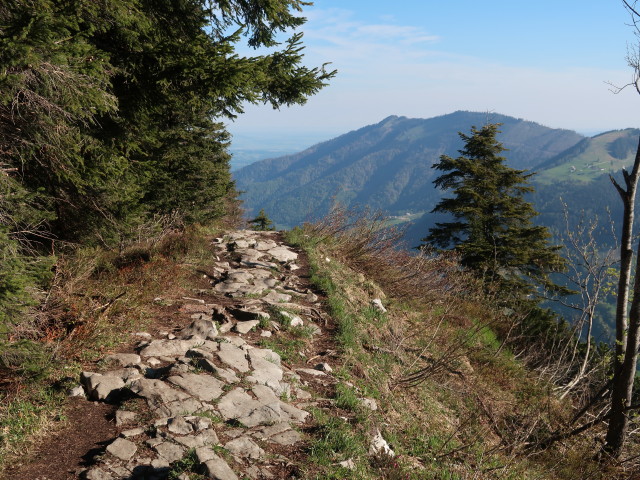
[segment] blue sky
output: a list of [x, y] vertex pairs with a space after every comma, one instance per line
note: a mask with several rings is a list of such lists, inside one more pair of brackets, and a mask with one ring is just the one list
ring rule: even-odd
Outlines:
[[556, 128], [566, 128], [589, 134], [625, 127], [639, 127], [640, 97], [631, 87], [614, 96], [607, 82], [622, 86], [632, 80], [632, 72], [626, 62], [627, 49], [637, 42], [621, 0], [539, 0], [533, 1], [503, 0], [438, 0], [318, 0], [303, 12], [309, 21], [304, 25], [305, 63], [312, 67], [328, 61], [340, 72], [329, 86], [302, 106], [273, 111], [270, 107], [247, 107], [245, 114], [228, 126], [237, 139], [288, 139], [317, 137], [319, 141], [376, 122], [390, 115], [427, 118], [460, 110], [496, 112], [523, 118]]

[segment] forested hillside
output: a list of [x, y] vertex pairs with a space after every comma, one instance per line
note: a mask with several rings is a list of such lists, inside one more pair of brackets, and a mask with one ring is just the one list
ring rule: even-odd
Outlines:
[[430, 211], [435, 204], [439, 194], [433, 187], [434, 170], [430, 167], [443, 154], [454, 155], [461, 146], [458, 132], [468, 130], [471, 125], [483, 125], [488, 121], [502, 123], [500, 139], [509, 150], [507, 154], [510, 167], [522, 169], [534, 169], [540, 164], [579, 142], [583, 137], [573, 131], [552, 129], [530, 122], [502, 115], [461, 111], [429, 119], [414, 119], [392, 116], [375, 125], [371, 125], [317, 145], [297, 154], [256, 163], [235, 172], [234, 177], [243, 195], [245, 207], [253, 214], [263, 207], [279, 226], [292, 226], [307, 220], [320, 219], [335, 203], [367, 205], [375, 209], [381, 209], [392, 215]]
[[[56, 253], [72, 244], [124, 245], [128, 238], [171, 224], [210, 222], [237, 208], [237, 192], [229, 174], [228, 134], [222, 122], [241, 113], [245, 103], [265, 103], [275, 107], [301, 103], [324, 86], [334, 72], [302, 66], [301, 33], [295, 33], [283, 44], [276, 43], [275, 37], [305, 23], [300, 13], [303, 2], [296, 0], [271, 0], [264, 2], [239, 2], [110, 0], [105, 2], [31, 0], [27, 1], [8, 0], [0, 3], [0, 323], [12, 322], [22, 307], [33, 302], [33, 286], [46, 284], [51, 275]], [[269, 54], [246, 57], [236, 54], [235, 47], [241, 41], [253, 47], [274, 47]]]

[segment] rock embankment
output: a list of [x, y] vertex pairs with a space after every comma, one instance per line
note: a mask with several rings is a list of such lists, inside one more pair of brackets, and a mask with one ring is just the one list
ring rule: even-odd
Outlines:
[[181, 311], [189, 317], [187, 326], [178, 331], [153, 337], [143, 331], [134, 353], [111, 354], [104, 360], [111, 369], [98, 372], [83, 372], [81, 378], [82, 390], [76, 391], [93, 401], [117, 403], [115, 421], [122, 431], [80, 476], [88, 480], [137, 479], [166, 479], [172, 471], [174, 478], [190, 478], [177, 472], [176, 465], [185, 464], [213, 479], [223, 480], [275, 478], [289, 459], [282, 453], [304, 440], [299, 428], [308, 420], [311, 395], [305, 381], [328, 375], [323, 371], [303, 368], [294, 369], [284, 365], [279, 354], [270, 349], [259, 346], [259, 340], [277, 334], [283, 318], [291, 325], [304, 325], [313, 336], [322, 333], [322, 328], [311, 320], [314, 314], [318, 319], [318, 296], [301, 286], [296, 276], [298, 253], [277, 241], [274, 233], [239, 231], [215, 241], [216, 259], [206, 273], [212, 289], [192, 298], [183, 297]]

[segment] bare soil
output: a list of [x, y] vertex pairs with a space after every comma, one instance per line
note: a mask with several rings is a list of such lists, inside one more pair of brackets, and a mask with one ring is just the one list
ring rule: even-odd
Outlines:
[[13, 464], [7, 467], [2, 478], [8, 480], [70, 480], [78, 478], [80, 472], [92, 463], [93, 457], [103, 452], [105, 447], [116, 437], [116, 428], [113, 419], [115, 406], [100, 402], [91, 402], [78, 398], [69, 398], [66, 411], [67, 418], [56, 431], [41, 439], [36, 446]]

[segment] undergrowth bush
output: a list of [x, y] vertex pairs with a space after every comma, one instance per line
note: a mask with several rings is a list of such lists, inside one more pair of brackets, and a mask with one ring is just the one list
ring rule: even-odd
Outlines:
[[351, 267], [382, 286], [387, 295], [397, 298], [416, 298], [436, 300], [449, 295], [476, 297], [479, 293], [478, 282], [460, 269], [458, 259], [454, 254], [428, 255], [418, 251], [412, 252], [402, 244], [403, 231], [396, 227], [389, 227], [385, 216], [380, 213], [337, 207], [322, 220], [314, 224], [305, 224], [304, 229], [294, 229], [291, 237], [293, 241], [320, 243], [328, 246], [332, 253]]
[[[0, 468], [8, 457], [32, 441], [37, 432], [45, 429], [60, 412], [65, 395], [58, 387], [65, 378], [77, 378], [83, 363], [92, 362], [103, 356], [105, 351], [112, 351], [134, 331], [143, 329], [152, 317], [153, 299], [169, 289], [179, 292], [184, 278], [193, 271], [187, 266], [210, 258], [209, 241], [199, 227], [179, 228], [171, 222], [167, 228], [158, 228], [159, 224], [130, 236], [130, 240], [110, 249], [96, 246], [67, 246], [66, 251], [58, 256], [48, 291], [43, 291], [34, 302], [4, 324], [4, 335], [0, 339], [0, 378], [7, 380], [5, 394], [0, 396]], [[18, 418], [7, 418], [15, 413]]]

